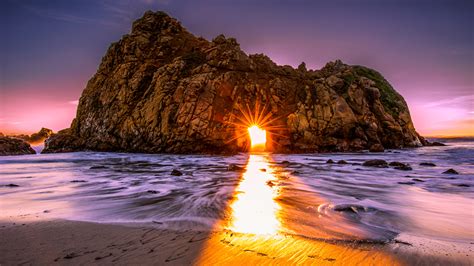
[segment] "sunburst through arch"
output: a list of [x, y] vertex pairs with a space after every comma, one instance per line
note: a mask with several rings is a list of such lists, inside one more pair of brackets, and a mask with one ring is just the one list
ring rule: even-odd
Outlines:
[[288, 136], [280, 133], [288, 129], [281, 123], [282, 115], [276, 116], [270, 109], [268, 103], [262, 106], [259, 101], [255, 101], [254, 108], [251, 108], [247, 102], [244, 107], [238, 103], [237, 108], [240, 113], [236, 115], [233, 112], [229, 122], [227, 122], [235, 127], [235, 136], [226, 142], [229, 143], [244, 138], [246, 141], [246, 150], [252, 152], [272, 151], [276, 143], [275, 141], [275, 137], [284, 138], [288, 138]]

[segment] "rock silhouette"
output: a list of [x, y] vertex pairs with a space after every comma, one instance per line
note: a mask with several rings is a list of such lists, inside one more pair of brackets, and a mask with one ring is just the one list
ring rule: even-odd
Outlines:
[[47, 139], [52, 135], [53, 135], [53, 131], [51, 129], [45, 128], [41, 128], [39, 131], [30, 135], [23, 134], [15, 135], [11, 135], [10, 137], [21, 139], [31, 144], [36, 144], [41, 143]]
[[89, 81], [80, 99], [76, 116], [70, 128], [50, 137], [46, 142], [45, 152], [57, 152], [87, 150], [162, 153], [230, 153], [248, 150], [250, 143], [246, 128], [256, 119], [267, 132], [267, 150], [283, 152], [353, 151], [375, 147], [378, 152], [386, 148], [418, 147], [427, 143], [415, 131], [406, 102], [377, 71], [361, 66], [349, 66], [338, 60], [327, 63], [321, 70], [307, 70], [303, 62], [297, 69], [287, 66], [279, 66], [263, 54], [246, 55], [235, 39], [219, 35], [211, 41], [192, 35], [176, 20], [165, 13], [148, 11], [133, 24], [131, 32], [110, 46], [96, 73]]
[[1, 137], [0, 138], [0, 156], [13, 155], [19, 155], [34, 154], [36, 153], [27, 142], [21, 139], [11, 137], [7, 137], [3, 136]]

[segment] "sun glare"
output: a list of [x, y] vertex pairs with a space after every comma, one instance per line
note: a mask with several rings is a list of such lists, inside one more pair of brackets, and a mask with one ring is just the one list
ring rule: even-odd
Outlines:
[[265, 149], [266, 141], [266, 131], [262, 129], [256, 125], [251, 125], [248, 129], [251, 141], [251, 150], [254, 151], [262, 151]]

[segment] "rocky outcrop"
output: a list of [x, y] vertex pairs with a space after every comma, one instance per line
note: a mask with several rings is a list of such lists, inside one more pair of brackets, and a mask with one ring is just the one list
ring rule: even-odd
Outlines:
[[86, 146], [84, 140], [83, 140], [72, 134], [70, 129], [64, 129], [55, 134], [51, 135], [45, 142], [45, 146], [41, 153], [60, 153], [67, 152], [82, 151], [86, 150]]
[[23, 134], [17, 135], [13, 135], [10, 137], [21, 139], [31, 144], [36, 144], [40, 143], [44, 141], [48, 138], [53, 134], [53, 131], [50, 129], [46, 128], [42, 128], [36, 133], [34, 133], [30, 135]]
[[320, 70], [307, 70], [304, 62], [296, 69], [289, 66], [279, 66], [263, 54], [247, 55], [241, 50], [236, 40], [219, 35], [211, 41], [196, 37], [183, 28], [179, 22], [164, 13], [147, 11], [143, 17], [133, 23], [131, 32], [110, 46], [96, 73], [88, 83], [80, 99], [76, 117], [69, 130], [51, 137], [47, 142], [45, 152], [84, 150], [144, 152], [198, 153], [233, 152], [249, 150], [249, 139], [246, 128], [256, 120], [267, 132], [267, 149], [276, 152], [348, 151], [375, 148], [380, 152], [385, 148], [415, 147], [423, 144], [414, 128], [406, 102], [377, 71], [365, 67], [347, 65], [338, 60], [328, 63]]
[[2, 136], [1, 138], [0, 136], [0, 156], [13, 155], [17, 155], [34, 154], [36, 153], [31, 147], [28, 143], [21, 139], [9, 137]]

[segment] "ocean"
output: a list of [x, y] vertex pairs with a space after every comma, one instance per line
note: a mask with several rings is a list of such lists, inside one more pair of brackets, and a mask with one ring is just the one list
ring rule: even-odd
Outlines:
[[[271, 235], [296, 235], [311, 239], [329, 241], [351, 241], [369, 243], [385, 243], [418, 239], [422, 241], [445, 241], [470, 245], [474, 240], [474, 139], [442, 139], [448, 146], [426, 147], [412, 149], [390, 150], [383, 153], [358, 152], [352, 153], [297, 154], [243, 153], [231, 156], [148, 154], [83, 152], [0, 157], [0, 217], [31, 216], [102, 223], [143, 224], [162, 228], [194, 230], [227, 230], [241, 233]], [[380, 167], [363, 166], [364, 161], [378, 159], [389, 162], [400, 162], [411, 167], [403, 170], [394, 166]], [[443, 173], [452, 168], [460, 174]], [[326, 163], [331, 159], [335, 163]]]

